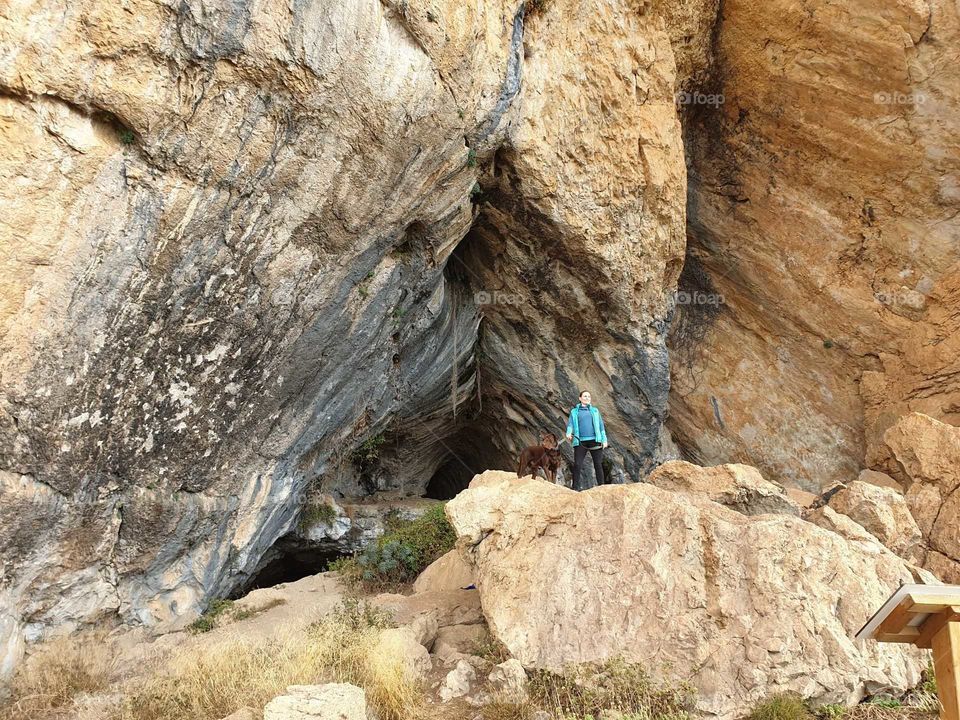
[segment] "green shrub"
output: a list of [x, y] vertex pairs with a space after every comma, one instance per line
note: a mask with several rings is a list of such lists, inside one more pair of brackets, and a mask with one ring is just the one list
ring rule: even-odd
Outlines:
[[475, 645], [473, 654], [487, 660], [495, 665], [500, 664], [508, 660], [511, 656], [505, 645], [491, 635], [485, 635], [484, 638], [477, 642]]
[[385, 441], [384, 434], [380, 433], [367, 439], [351, 453], [351, 461], [363, 471], [367, 470], [379, 459], [380, 449]]
[[135, 139], [135, 134], [129, 129], [124, 128], [119, 130], [118, 135], [121, 142], [125, 145], [130, 145], [134, 143]]
[[848, 709], [845, 705], [839, 704], [826, 704], [816, 708], [816, 716], [822, 720], [840, 720], [847, 714]]
[[336, 509], [330, 504], [326, 502], [313, 501], [309, 501], [303, 511], [300, 518], [299, 526], [302, 531], [306, 530], [316, 524], [321, 524], [332, 525], [337, 517]]
[[208, 632], [212, 630], [216, 627], [218, 618], [228, 611], [232, 610], [234, 604], [232, 600], [224, 599], [217, 599], [212, 601], [202, 615], [189, 625], [187, 629], [196, 634]]
[[349, 585], [371, 590], [398, 586], [413, 581], [426, 566], [454, 547], [456, 535], [446, 518], [443, 504], [432, 505], [422, 516], [412, 520], [403, 520], [395, 514], [388, 515], [385, 521], [387, 531], [378, 540], [368, 546], [360, 553], [349, 558], [341, 558], [331, 563], [330, 569], [338, 572], [343, 580]]
[[790, 692], [773, 696], [757, 704], [748, 716], [748, 720], [812, 720], [813, 715], [803, 699], [797, 695]]
[[885, 697], [878, 697], [870, 699], [869, 704], [879, 707], [892, 709], [896, 708], [900, 708], [904, 705], [901, 701], [895, 698]]

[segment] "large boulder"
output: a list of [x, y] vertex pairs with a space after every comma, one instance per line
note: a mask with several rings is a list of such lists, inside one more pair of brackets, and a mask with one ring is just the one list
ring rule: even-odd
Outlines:
[[902, 484], [885, 473], [870, 469], [864, 469], [859, 473], [858, 480], [862, 482], [877, 486], [890, 488], [898, 492], [903, 493], [903, 488]]
[[396, 623], [402, 625], [410, 625], [423, 615], [433, 615], [439, 628], [455, 625], [465, 625], [483, 622], [479, 593], [475, 590], [460, 590], [458, 591], [431, 591], [407, 596], [393, 593], [384, 593], [373, 598], [372, 602], [382, 609], [390, 613]]
[[481, 644], [488, 639], [488, 630], [483, 624], [473, 624], [471, 625], [454, 625], [443, 628], [438, 632], [433, 650], [436, 657], [442, 662], [449, 665], [454, 663], [466, 656], [476, 654]]
[[431, 662], [428, 650], [419, 642], [416, 631], [410, 627], [389, 628], [380, 633], [375, 651], [378, 658], [388, 659], [397, 658], [405, 675], [412, 682], [422, 682], [431, 669]]
[[475, 569], [483, 609], [491, 631], [526, 668], [557, 669], [568, 664], [624, 657], [666, 677], [689, 678], [699, 691], [698, 710], [725, 719], [741, 714], [755, 701], [771, 693], [791, 691], [822, 702], [853, 702], [881, 688], [903, 690], [916, 685], [926, 661], [921, 651], [900, 646], [855, 642], [852, 635], [900, 583], [915, 581], [911, 567], [864, 532], [858, 543], [789, 515], [746, 516], [689, 493], [672, 493], [648, 484], [602, 486], [580, 494], [536, 479], [481, 475], [446, 508], [459, 537], [458, 547]]
[[512, 658], [495, 666], [488, 676], [489, 684], [499, 698], [509, 702], [521, 703], [527, 698], [527, 676], [522, 664], [517, 660]]
[[960, 429], [919, 413], [912, 413], [900, 419], [884, 433], [884, 440], [899, 469], [895, 471], [907, 485], [906, 502], [921, 531], [928, 550], [923, 565], [949, 583], [960, 578], [960, 460]]
[[754, 515], [766, 513], [784, 513], [800, 515], [801, 506], [790, 497], [782, 486], [766, 480], [756, 468], [741, 464], [727, 464], [711, 467], [701, 467], [688, 462], [676, 460], [665, 463], [657, 468], [648, 476], [647, 481], [663, 489], [697, 494], [747, 515]]
[[849, 517], [862, 526], [893, 552], [911, 562], [920, 562], [923, 558], [922, 534], [902, 494], [889, 487], [882, 487], [857, 480], [842, 488], [829, 498], [828, 505], [837, 512]]
[[457, 551], [451, 550], [426, 567], [413, 584], [414, 593], [434, 591], [453, 591], [468, 588], [474, 584], [472, 570], [463, 560]]

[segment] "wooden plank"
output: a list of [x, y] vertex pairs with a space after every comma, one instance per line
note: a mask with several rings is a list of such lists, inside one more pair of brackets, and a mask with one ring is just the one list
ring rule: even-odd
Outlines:
[[886, 634], [878, 633], [874, 638], [877, 642], [898, 643], [915, 644], [919, 636], [919, 629], [914, 627], [905, 627], [900, 633], [890, 634]]
[[948, 623], [956, 620], [960, 620], [960, 606], [949, 606], [939, 612], [929, 616], [927, 620], [921, 625], [919, 635], [917, 636], [915, 644], [921, 648], [932, 648], [932, 638]]
[[948, 621], [932, 639], [933, 659], [939, 699], [941, 704], [941, 720], [960, 720], [960, 623]]
[[877, 629], [877, 635], [896, 635], [900, 633], [911, 619], [914, 600], [912, 596], [908, 594], [901, 602], [882, 622]]
[[929, 603], [925, 601], [915, 601], [912, 610], [913, 613], [919, 613], [934, 614], [942, 610], [946, 607], [959, 605], [960, 601], [956, 597], [949, 603]]
[[913, 598], [914, 602], [919, 605], [926, 606], [940, 606], [938, 607], [957, 605], [960, 601], [960, 597], [956, 594], [939, 594], [935, 591], [938, 586], [930, 585], [931, 592], [921, 591], [914, 591], [910, 593], [909, 597]]

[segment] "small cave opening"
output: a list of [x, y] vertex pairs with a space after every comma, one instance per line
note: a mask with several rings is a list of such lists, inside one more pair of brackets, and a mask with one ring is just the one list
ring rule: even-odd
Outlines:
[[280, 584], [294, 582], [303, 578], [327, 571], [334, 560], [346, 555], [342, 552], [307, 546], [303, 540], [292, 535], [281, 537], [265, 554], [257, 571], [230, 595], [233, 600], [253, 590], [272, 587]]
[[432, 499], [445, 501], [454, 498], [458, 493], [466, 488], [474, 475], [486, 469], [470, 468], [457, 458], [450, 458], [432, 476], [426, 488], [425, 497]]
[[502, 446], [486, 429], [490, 426], [481, 414], [476, 421], [466, 426], [445, 443], [447, 452], [444, 461], [437, 469], [427, 484], [424, 497], [439, 500], [450, 500], [467, 487], [474, 476], [488, 470], [516, 470], [516, 459], [511, 451]]

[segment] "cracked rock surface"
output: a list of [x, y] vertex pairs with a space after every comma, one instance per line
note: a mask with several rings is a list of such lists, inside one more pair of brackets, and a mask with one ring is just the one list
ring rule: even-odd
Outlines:
[[686, 173], [674, 89], [705, 66], [714, 5], [695, 2], [682, 13], [642, 13], [625, 0], [583, 10], [576, 0], [557, 0], [548, 11], [528, 19], [519, 0], [456, 2], [181, 2], [83, 0], [66, 6], [51, 0], [0, 9], [0, 192], [5, 213], [0, 228], [0, 478], [3, 551], [0, 642], [8, 668], [26, 640], [106, 619], [160, 627], [181, 625], [214, 598], [245, 586], [277, 541], [292, 534], [310, 497], [319, 492], [347, 501], [374, 495], [423, 496], [436, 475], [434, 496], [447, 495], [479, 468], [504, 462], [543, 428], [559, 430], [580, 386], [592, 386], [612, 435], [611, 459], [624, 479], [648, 472], [661, 453], [669, 381], [665, 331], [685, 245]]

